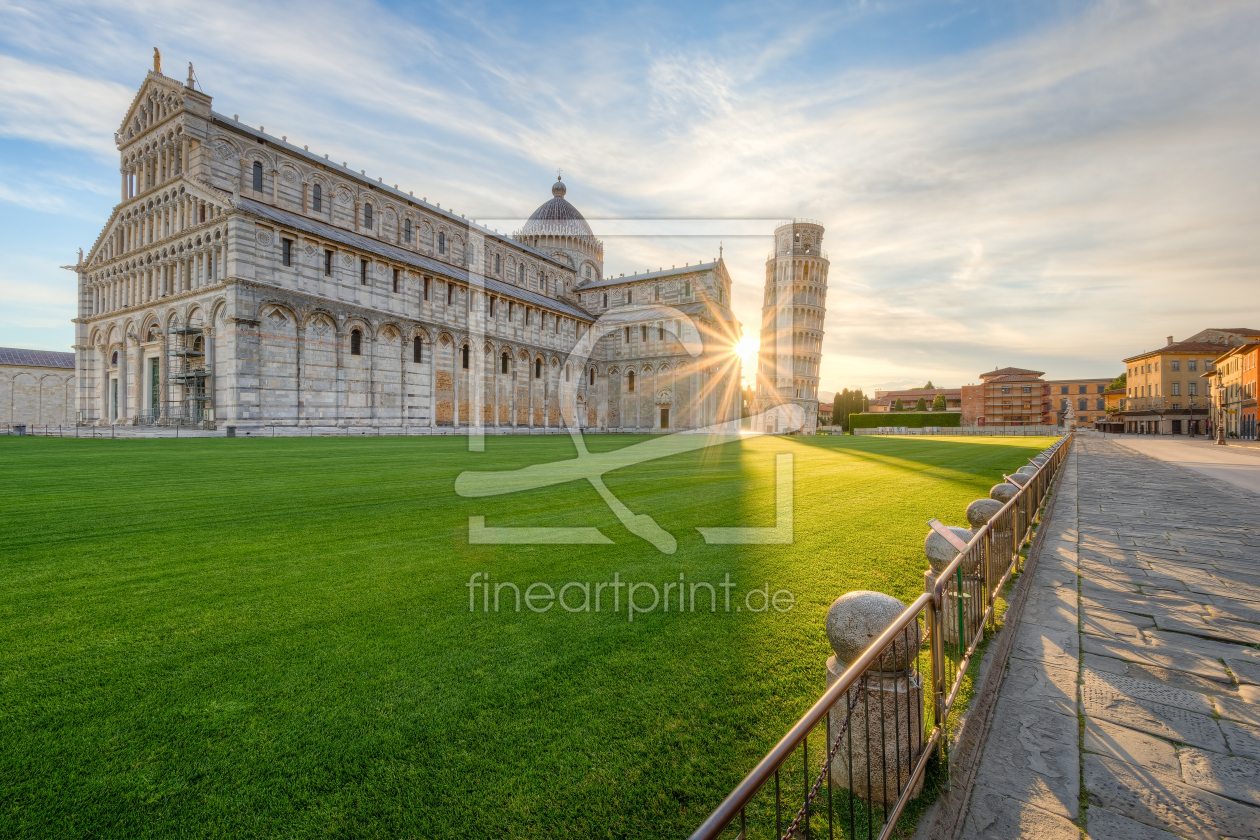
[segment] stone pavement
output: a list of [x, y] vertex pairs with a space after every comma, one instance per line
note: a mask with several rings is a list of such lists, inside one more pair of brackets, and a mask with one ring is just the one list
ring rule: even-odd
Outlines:
[[1084, 835], [1095, 840], [1155, 840], [1159, 838], [1260, 838], [1260, 648], [1260, 498], [1196, 472], [1103, 439], [1078, 436], [1054, 500], [1054, 506], [971, 797], [963, 833], [964, 838], [1079, 840]]
[[1108, 438], [1142, 454], [1190, 469], [1214, 479], [1218, 479], [1260, 495], [1260, 444], [1255, 442], [1230, 440], [1227, 446], [1218, 446], [1213, 439], [1180, 436], [1115, 435]]

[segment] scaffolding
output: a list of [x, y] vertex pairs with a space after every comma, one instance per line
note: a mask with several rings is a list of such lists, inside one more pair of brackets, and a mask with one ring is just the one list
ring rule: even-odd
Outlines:
[[168, 332], [167, 355], [168, 396], [166, 411], [167, 423], [197, 424], [213, 420], [213, 392], [211, 367], [206, 361], [204, 332], [200, 327], [174, 327]]

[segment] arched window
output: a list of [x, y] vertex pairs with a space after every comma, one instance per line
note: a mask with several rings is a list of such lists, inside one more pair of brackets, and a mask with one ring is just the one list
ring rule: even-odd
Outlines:
[[351, 330], [350, 339], [350, 355], [357, 356], [361, 355], [362, 334], [360, 330], [356, 328]]
[[259, 192], [263, 191], [263, 168], [261, 162], [255, 161], [252, 167], [252, 187], [254, 191]]
[[607, 293], [603, 293], [603, 307], [606, 308], [608, 307], [608, 297]]
[[461, 365], [463, 369], [469, 369], [469, 355], [470, 349], [468, 345], [463, 345], [461, 349]]
[[438, 251], [441, 255], [446, 253], [446, 240], [444, 231], [438, 231]]
[[322, 186], [316, 183], [313, 187], [312, 210], [317, 213], [322, 212]]
[[629, 304], [633, 302], [633, 289], [626, 289], [626, 303]]
[[568, 382], [570, 381], [570, 372], [571, 366], [568, 364], [566, 364], [565, 371], [565, 381]]
[[589, 384], [594, 386], [595, 382], [596, 371], [594, 367], [591, 367], [589, 374]]
[[526, 272], [524, 264], [521, 264], [518, 268], [518, 284], [523, 286], [525, 284], [525, 280]]
[[542, 363], [541, 359], [535, 359], [535, 378], [540, 379], [541, 377]]
[[501, 357], [501, 373], [506, 374], [508, 373], [509, 362], [509, 358], [508, 353], [504, 352]]
[[421, 336], [416, 336], [413, 343], [413, 363], [421, 363], [423, 360], [423, 342]]
[[634, 392], [635, 388], [635, 375], [633, 371], [628, 371], [627, 378], [628, 392]]
[[584, 268], [584, 275], [587, 280], [592, 279], [592, 270], [590, 265], [586, 265]]
[[654, 289], [654, 301], [660, 301], [660, 293], [661, 289], [660, 284], [655, 284]]
[[410, 219], [405, 219], [403, 226], [404, 241], [407, 243], [411, 243], [412, 239], [412, 224]]
[[494, 271], [496, 275], [501, 273], [501, 259], [500, 255], [496, 254], [494, 258]]
[[364, 212], [363, 216], [364, 226], [370, 229], [373, 227], [373, 209], [372, 204], [368, 203], [364, 205]]
[[111, 361], [111, 366], [117, 366], [118, 362], [118, 351], [116, 350], [112, 352]]

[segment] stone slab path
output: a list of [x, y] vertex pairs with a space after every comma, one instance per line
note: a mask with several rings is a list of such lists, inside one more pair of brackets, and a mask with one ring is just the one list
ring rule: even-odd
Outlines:
[[1196, 471], [1105, 439], [1079, 437], [1067, 462], [1033, 579], [966, 816], [964, 838], [1064, 840], [1154, 840], [1158, 838], [1260, 838], [1260, 534], [1260, 498]]
[[1126, 447], [1145, 455], [1190, 469], [1260, 495], [1260, 445], [1246, 441], [1231, 441], [1225, 446], [1217, 446], [1213, 440], [1205, 438], [1189, 438], [1181, 436], [1116, 435], [1109, 438]]

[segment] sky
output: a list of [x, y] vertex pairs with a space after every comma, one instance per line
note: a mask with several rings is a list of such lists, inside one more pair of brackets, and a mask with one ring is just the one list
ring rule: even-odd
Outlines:
[[1260, 327], [1260, 3], [1045, 0], [686, 3], [425, 3], [220, 1], [200, 7], [105, 0], [90, 2], [0, 2], [0, 346], [69, 350], [74, 335], [76, 255], [93, 244], [118, 197], [118, 159], [112, 136], [160, 47], [166, 74], [183, 80], [190, 60], [215, 109], [479, 220], [523, 218], [548, 198], [557, 169], [598, 236], [635, 220], [667, 221], [668, 236], [606, 235], [605, 272], [616, 274], [710, 260], [721, 249], [734, 281], [733, 306], [751, 341], [743, 375], [751, 382], [767, 255], [774, 226], [793, 217], [820, 220], [830, 261], [821, 391], [967, 384], [997, 366], [1031, 367], [1053, 378], [1114, 376], [1124, 358], [1208, 327]]

